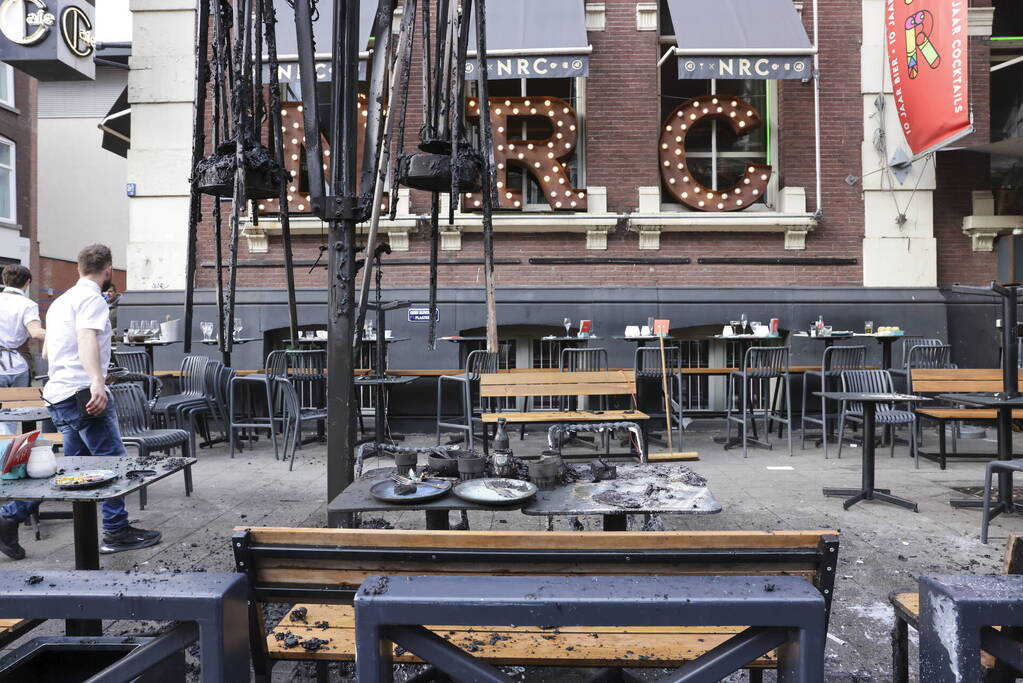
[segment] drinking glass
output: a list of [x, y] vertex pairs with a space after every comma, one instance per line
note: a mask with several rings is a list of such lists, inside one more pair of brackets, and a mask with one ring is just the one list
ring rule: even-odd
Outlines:
[[200, 328], [202, 332], [204, 341], [211, 341], [213, 332], [214, 326], [212, 322], [205, 321], [200, 323]]
[[160, 328], [158, 320], [149, 320], [147, 331], [150, 336], [156, 336], [160, 332]]
[[741, 324], [742, 328], [742, 333], [747, 335], [749, 331], [748, 326], [748, 320], [747, 316], [744, 312], [740, 317]]
[[243, 324], [241, 318], [237, 317], [234, 320], [234, 324], [233, 329], [236, 342], [243, 328]]
[[729, 322], [733, 335], [738, 335], [742, 333], [740, 326], [740, 320], [733, 320]]
[[874, 334], [874, 324], [872, 320], [867, 320], [864, 324], [864, 332], [867, 334]]
[[140, 325], [140, 321], [134, 320], [130, 322], [128, 330], [129, 338], [133, 339], [139, 335]]
[[572, 324], [570, 319], [566, 317], [563, 321], [563, 323], [565, 330], [565, 336], [568, 337], [570, 333], [571, 324]]

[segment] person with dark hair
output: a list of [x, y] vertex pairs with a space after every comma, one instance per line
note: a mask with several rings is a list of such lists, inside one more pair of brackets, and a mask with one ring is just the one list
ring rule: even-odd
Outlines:
[[[65, 456], [125, 456], [126, 452], [119, 430], [115, 406], [106, 389], [106, 370], [110, 363], [112, 334], [108, 304], [101, 293], [109, 287], [113, 274], [111, 253], [109, 247], [97, 244], [83, 248], [78, 258], [79, 281], [51, 304], [47, 313], [48, 333], [46, 339], [46, 351], [49, 363], [49, 378], [42, 393], [52, 420], [62, 435]], [[131, 527], [123, 498], [103, 502], [103, 536], [100, 552], [111, 553], [148, 547], [160, 542], [161, 532]], [[14, 501], [0, 508], [0, 552], [15, 560], [24, 559], [25, 552], [18, 542], [18, 527], [38, 509], [38, 502]]]
[[[38, 305], [28, 298], [28, 288], [32, 279], [29, 269], [19, 264], [12, 264], [4, 268], [2, 278], [5, 287], [0, 296], [0, 387], [28, 387], [30, 383], [30, 366], [20, 350], [30, 338], [42, 341], [45, 337], [45, 331], [40, 320]], [[0, 434], [17, 434], [19, 423], [3, 422], [0, 426]]]

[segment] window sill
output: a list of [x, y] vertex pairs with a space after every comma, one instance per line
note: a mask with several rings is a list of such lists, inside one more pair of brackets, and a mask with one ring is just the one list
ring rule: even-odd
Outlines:
[[972, 196], [972, 215], [963, 216], [962, 231], [971, 238], [972, 252], [991, 252], [994, 248], [994, 242], [1000, 235], [1009, 234], [1018, 229], [1023, 229], [1023, 216], [1017, 215], [995, 215], [995, 203], [993, 193], [989, 191], [973, 191]]
[[806, 234], [818, 226], [818, 218], [812, 213], [788, 213], [761, 211], [723, 213], [683, 212], [668, 212], [645, 214], [630, 214], [629, 219], [629, 230], [639, 233], [640, 249], [659, 249], [659, 235], [663, 232], [680, 232], [721, 233], [732, 232], [783, 233], [785, 237], [785, 250], [804, 250]]
[[20, 116], [22, 112], [20, 109], [13, 105], [0, 102], [0, 109], [11, 113]]

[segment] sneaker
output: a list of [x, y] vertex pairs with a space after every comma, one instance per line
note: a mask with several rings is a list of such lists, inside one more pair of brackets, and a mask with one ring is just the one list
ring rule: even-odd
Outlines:
[[160, 542], [162, 534], [158, 531], [141, 529], [130, 526], [126, 526], [118, 531], [105, 533], [100, 548], [100, 553], [107, 554], [140, 549], [152, 546]]
[[25, 558], [26, 554], [23, 548], [19, 543], [18, 538], [18, 523], [6, 517], [0, 516], [0, 552], [13, 560], [21, 560]]

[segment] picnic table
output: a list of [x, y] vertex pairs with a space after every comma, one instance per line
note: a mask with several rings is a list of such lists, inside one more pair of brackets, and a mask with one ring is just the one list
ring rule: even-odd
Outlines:
[[843, 508], [847, 510], [853, 505], [864, 500], [876, 500], [893, 504], [918, 512], [917, 503], [891, 494], [889, 489], [875, 489], [875, 441], [876, 437], [875, 422], [876, 405], [880, 403], [909, 402], [923, 402], [931, 399], [911, 395], [887, 393], [833, 392], [813, 392], [830, 400], [863, 403], [862, 483], [860, 489], [846, 488], [824, 488], [822, 493], [826, 496], [850, 497], [843, 503]]
[[[395, 503], [378, 500], [369, 492], [373, 485], [388, 478], [394, 471], [393, 466], [367, 471], [328, 504], [328, 513], [388, 512], [414, 510], [421, 510], [425, 513], [427, 530], [444, 530], [449, 528], [448, 512], [472, 510], [493, 512], [520, 509], [524, 514], [532, 516], [574, 516], [584, 514], [603, 514], [605, 530], [625, 530], [627, 514], [713, 514], [721, 511], [721, 507], [707, 487], [688, 484], [682, 475], [673, 481], [671, 475], [682, 471], [678, 465], [658, 464], [618, 465], [619, 478], [600, 482], [588, 481], [580, 468], [572, 470], [581, 476], [580, 480], [539, 492], [529, 501], [498, 505], [483, 505], [461, 499], [452, 492], [434, 500], [411, 503]], [[653, 485], [655, 493], [646, 494], [647, 487]]]
[[51, 419], [49, 413], [46, 407], [42, 406], [21, 405], [12, 407], [7, 407], [11, 402], [5, 402], [3, 408], [0, 408], [0, 422], [18, 422], [22, 424], [22, 431], [31, 431], [35, 429], [38, 422]]
[[[141, 462], [136, 456], [107, 457], [86, 456], [56, 458], [57, 471], [70, 473], [77, 470], [104, 469], [116, 471], [120, 476], [107, 484], [92, 488], [73, 490], [59, 489], [52, 484], [51, 479], [36, 479], [0, 480], [0, 500], [24, 500], [50, 502], [71, 502], [73, 510], [75, 568], [81, 570], [96, 570], [100, 568], [97, 503], [124, 496], [167, 477], [198, 461], [194, 458], [173, 458], [154, 462], [151, 458]], [[67, 632], [69, 636], [101, 635], [100, 622], [92, 620], [67, 620]]]

